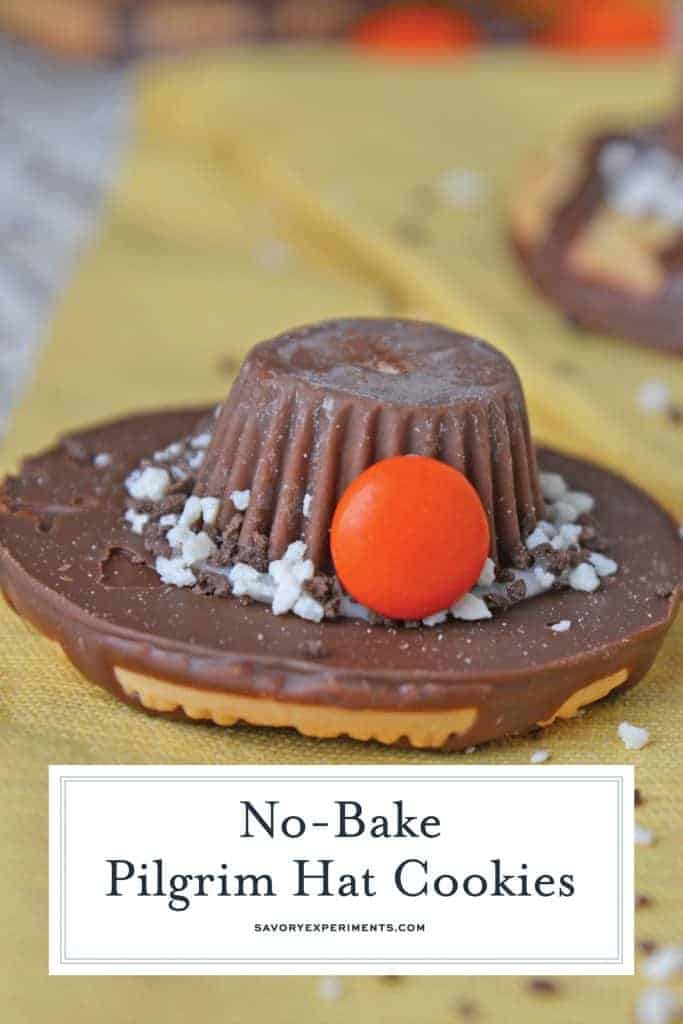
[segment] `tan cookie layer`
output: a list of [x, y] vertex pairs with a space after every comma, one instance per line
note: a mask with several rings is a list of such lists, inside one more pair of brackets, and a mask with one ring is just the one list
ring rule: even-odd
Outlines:
[[[180, 709], [191, 719], [209, 720], [219, 725], [230, 726], [240, 721], [252, 725], [295, 728], [304, 735], [320, 738], [332, 738], [344, 735], [360, 740], [374, 740], [386, 744], [394, 744], [405, 736], [414, 747], [435, 748], [442, 747], [451, 736], [463, 737], [475, 725], [478, 715], [476, 707], [436, 711], [396, 711], [354, 710], [323, 705], [305, 705], [204, 690], [186, 685], [161, 680], [117, 666], [115, 672], [121, 688], [129, 698], [136, 699], [149, 710], [172, 714]], [[579, 690], [564, 702], [551, 718], [536, 724], [548, 726], [557, 718], [571, 718], [582, 707], [605, 696], [628, 679], [628, 669], [623, 670], [597, 680]]]

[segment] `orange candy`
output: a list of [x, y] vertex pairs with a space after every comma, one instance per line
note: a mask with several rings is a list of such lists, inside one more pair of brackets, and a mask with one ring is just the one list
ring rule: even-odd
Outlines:
[[375, 463], [358, 476], [345, 491], [335, 511], [331, 529], [331, 550], [336, 571], [342, 583], [353, 598], [379, 614], [395, 619], [420, 619], [447, 608], [465, 594], [477, 581], [489, 550], [490, 539], [487, 518], [478, 495], [465, 476], [447, 464], [428, 457], [408, 455], [394, 457]]
[[664, 43], [666, 29], [663, 5], [642, 0], [564, 0], [557, 14], [548, 27], [536, 38], [541, 44], [561, 49], [584, 51], [615, 51], [654, 47]]
[[448, 10], [441, 6], [415, 3], [390, 5], [368, 15], [361, 20], [353, 32], [353, 41], [364, 47], [391, 54], [408, 56], [442, 54], [474, 45], [478, 38], [478, 31], [472, 20], [464, 14]]

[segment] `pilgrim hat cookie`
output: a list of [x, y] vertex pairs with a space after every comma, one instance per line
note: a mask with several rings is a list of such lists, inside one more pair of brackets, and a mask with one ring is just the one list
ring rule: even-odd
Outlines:
[[337, 320], [294, 330], [252, 349], [224, 405], [214, 409], [173, 410], [134, 416], [68, 436], [50, 451], [25, 460], [19, 475], [6, 479], [0, 495], [0, 584], [11, 606], [60, 647], [86, 677], [148, 712], [216, 722], [293, 727], [305, 734], [456, 749], [544, 725], [641, 678], [649, 668], [676, 611], [680, 589], [680, 544], [677, 528], [660, 506], [624, 480], [591, 464], [532, 445], [520, 381], [506, 357], [485, 342], [430, 324], [400, 320]]
[[664, 123], [631, 132], [602, 134], [575, 144], [556, 147], [529, 159], [511, 204], [511, 238], [521, 263], [539, 290], [569, 318], [573, 324], [683, 356], [683, 113]]

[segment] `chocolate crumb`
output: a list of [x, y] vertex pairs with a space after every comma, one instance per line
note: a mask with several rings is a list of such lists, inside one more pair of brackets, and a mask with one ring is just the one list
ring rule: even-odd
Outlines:
[[640, 909], [648, 907], [652, 905], [652, 899], [648, 895], [641, 893], [636, 893], [635, 900], [635, 908]]
[[527, 986], [529, 990], [535, 994], [548, 995], [555, 994], [559, 991], [559, 987], [556, 982], [549, 978], [544, 978], [533, 978], [529, 979]]
[[637, 807], [641, 806], [644, 802], [641, 790], [637, 786], [634, 790], [634, 806]]
[[404, 982], [405, 980], [404, 976], [398, 975], [391, 975], [387, 976], [380, 976], [379, 979], [382, 983], [389, 985], [393, 985]]
[[683, 422], [683, 407], [671, 404], [667, 410], [667, 415], [671, 423], [677, 425]]
[[509, 599], [514, 603], [521, 601], [526, 597], [526, 585], [523, 579], [518, 579], [506, 586], [506, 593]]
[[508, 609], [511, 605], [510, 598], [502, 594], [491, 593], [484, 595], [483, 600], [491, 612], [504, 611]]
[[405, 221], [396, 225], [396, 233], [399, 238], [408, 244], [418, 245], [426, 243], [426, 233], [422, 227], [418, 224], [410, 221]]
[[454, 1013], [456, 1017], [465, 1020], [471, 1020], [479, 1016], [479, 1009], [477, 1005], [474, 1001], [465, 999], [458, 1002], [454, 1008]]
[[258, 532], [253, 532], [246, 542], [239, 544], [238, 549], [239, 560], [251, 566], [260, 572], [267, 572], [269, 561], [268, 554], [269, 538], [265, 534]]
[[514, 572], [511, 568], [498, 567], [495, 572], [495, 581], [503, 583], [512, 582], [515, 578]]
[[300, 646], [300, 651], [308, 657], [318, 659], [324, 658], [328, 652], [325, 646], [321, 640], [305, 640]]
[[637, 951], [643, 955], [649, 956], [657, 950], [658, 944], [652, 940], [639, 940], [637, 943]]
[[520, 544], [513, 547], [510, 553], [510, 561], [515, 568], [520, 569], [529, 568], [534, 560], [532, 555], [525, 546]]

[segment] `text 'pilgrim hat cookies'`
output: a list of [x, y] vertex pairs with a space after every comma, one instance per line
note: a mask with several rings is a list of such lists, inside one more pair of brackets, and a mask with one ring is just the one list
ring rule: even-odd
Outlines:
[[253, 348], [227, 399], [218, 409], [171, 410], [132, 416], [69, 436], [45, 453], [28, 459], [0, 491], [0, 583], [10, 605], [58, 644], [86, 677], [150, 712], [215, 722], [294, 727], [304, 734], [457, 749], [544, 725], [641, 678], [650, 667], [678, 605], [681, 546], [676, 526], [660, 507], [634, 486], [592, 464], [532, 445], [520, 383], [510, 362], [489, 344], [435, 325], [405, 320], [349, 319], [302, 327]]

